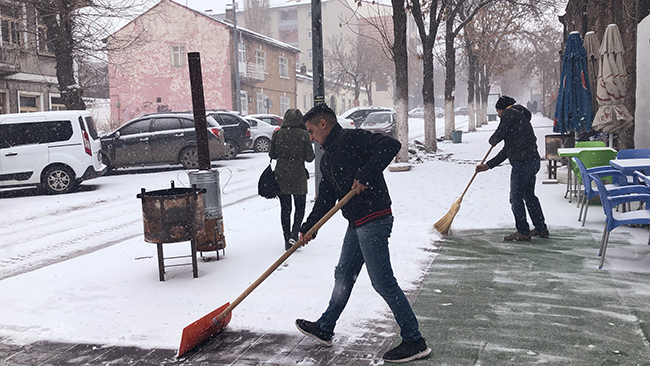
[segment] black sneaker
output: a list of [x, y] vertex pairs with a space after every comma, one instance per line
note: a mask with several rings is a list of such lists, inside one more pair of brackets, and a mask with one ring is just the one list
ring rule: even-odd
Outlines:
[[401, 344], [384, 354], [383, 360], [387, 362], [398, 363], [403, 363], [423, 358], [429, 355], [432, 349], [428, 347], [424, 338], [421, 338], [420, 340], [412, 342], [407, 342], [403, 341]]
[[320, 343], [327, 346], [332, 346], [332, 340], [333, 332], [328, 332], [322, 331], [320, 327], [316, 322], [312, 322], [302, 319], [297, 319], [295, 322], [296, 327], [304, 334], [314, 339]]
[[530, 236], [533, 237], [547, 238], [549, 237], [549, 233], [548, 229], [544, 229], [540, 231], [534, 229], [530, 232]]

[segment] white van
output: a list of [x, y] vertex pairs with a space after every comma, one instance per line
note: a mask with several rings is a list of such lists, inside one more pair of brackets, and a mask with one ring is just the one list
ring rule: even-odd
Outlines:
[[0, 115], [0, 188], [40, 185], [48, 194], [66, 193], [75, 189], [81, 181], [98, 177], [106, 171], [106, 166], [102, 163], [100, 153], [101, 143], [92, 118], [88, 111], [54, 111], [30, 113]]

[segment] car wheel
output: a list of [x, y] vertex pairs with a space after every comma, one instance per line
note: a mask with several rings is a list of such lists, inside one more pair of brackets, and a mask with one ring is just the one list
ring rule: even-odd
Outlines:
[[184, 148], [180, 153], [179, 156], [179, 161], [185, 169], [198, 169], [198, 152], [196, 147], [192, 146]]
[[71, 192], [73, 190], [77, 187], [77, 182], [75, 176], [74, 171], [67, 166], [55, 165], [47, 168], [44, 172], [41, 179], [41, 185], [47, 194], [58, 194]]
[[233, 159], [237, 156], [238, 152], [237, 146], [232, 142], [227, 142], [225, 143], [226, 151], [224, 157], [224, 159], [229, 160]]
[[270, 146], [270, 141], [268, 138], [263, 137], [259, 138], [255, 141], [254, 148], [255, 152], [269, 152]]

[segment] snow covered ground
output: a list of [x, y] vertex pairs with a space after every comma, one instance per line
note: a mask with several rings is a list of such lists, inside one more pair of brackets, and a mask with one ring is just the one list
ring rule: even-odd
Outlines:
[[[241, 154], [235, 161], [217, 161], [220, 174], [227, 245], [225, 256], [218, 261], [199, 261], [199, 278], [192, 279], [191, 267], [169, 267], [166, 282], [159, 282], [155, 246], [144, 241], [142, 233], [141, 205], [136, 196], [142, 187], [151, 190], [168, 188], [171, 179], [178, 185], [188, 185], [187, 173], [176, 169], [150, 169], [134, 174], [123, 172], [84, 183], [81, 192], [56, 196], [8, 195], [0, 191], [0, 302], [0, 339], [21, 343], [45, 340], [177, 349], [182, 328], [223, 304], [233, 300], [284, 252], [277, 200], [266, 200], [256, 195], [257, 178], [268, 162], [266, 154]], [[498, 124], [493, 122], [474, 133], [467, 133], [466, 116], [457, 119], [457, 128], [465, 130], [462, 143], [441, 142], [438, 153], [415, 165], [410, 172], [385, 172], [392, 198], [395, 221], [391, 243], [392, 262], [398, 280], [405, 291], [414, 291], [436, 255], [431, 249], [443, 239], [431, 226], [446, 213], [470, 180], [476, 165], [489, 149], [487, 139]], [[316, 319], [326, 307], [333, 283], [333, 273], [346, 223], [338, 213], [320, 231], [317, 239], [299, 250], [234, 310], [230, 328], [269, 332], [296, 332], [293, 323], [296, 317]], [[478, 175], [465, 197], [451, 230], [474, 228], [515, 228], [508, 202], [509, 166], [505, 165]], [[372, 323], [388, 317], [389, 310], [370, 285], [366, 274], [363, 270], [349, 303], [335, 331], [352, 339], [371, 329]], [[561, 227], [579, 228], [577, 205], [564, 199], [565, 185], [543, 185], [546, 162], [542, 162], [537, 188], [551, 233]], [[594, 252], [598, 248], [604, 217], [600, 207], [592, 207], [584, 231], [594, 237]], [[544, 135], [551, 133], [552, 121], [537, 115], [533, 118], [540, 154], [544, 156]], [[646, 245], [647, 229], [619, 228], [612, 235], [631, 232], [634, 244]], [[606, 270], [649, 271], [647, 260], [630, 269], [611, 259], [606, 262]], [[165, 244], [165, 255], [189, 255], [189, 243]], [[410, 139], [423, 139], [422, 119], [411, 119]], [[313, 200], [313, 177], [308, 200], [308, 212]], [[438, 130], [441, 135], [443, 121], [438, 119]], [[313, 163], [307, 167], [313, 173]]]

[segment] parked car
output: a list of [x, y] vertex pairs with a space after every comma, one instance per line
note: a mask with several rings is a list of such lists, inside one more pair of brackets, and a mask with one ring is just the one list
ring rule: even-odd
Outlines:
[[397, 135], [396, 130], [396, 116], [395, 112], [387, 111], [377, 112], [370, 113], [362, 123], [360, 128], [371, 132], [380, 133], [391, 137], [396, 138]]
[[[198, 154], [194, 119], [192, 114], [180, 113], [157, 113], [143, 116], [133, 119], [106, 136], [101, 137], [102, 154], [103, 162], [111, 169], [135, 166], [144, 166], [166, 164], [182, 164], [185, 169], [198, 169]], [[210, 159], [214, 160], [222, 158], [226, 153], [223, 128], [209, 115], [206, 119], [207, 124]]]
[[281, 127], [277, 126], [271, 125], [261, 120], [254, 118], [246, 118], [249, 123], [251, 127], [251, 133], [253, 141], [253, 150], [256, 152], [268, 152], [270, 148], [270, 143], [272, 136], [273, 132], [279, 129]]
[[375, 112], [384, 111], [395, 112], [393, 108], [377, 107], [371, 106], [369, 107], [355, 107], [348, 110], [339, 116], [342, 118], [347, 119], [352, 119], [354, 122], [356, 128], [360, 128], [361, 124], [369, 114]]
[[31, 186], [39, 186], [48, 194], [68, 193], [74, 190], [82, 181], [98, 177], [106, 171], [106, 166], [102, 163], [100, 155], [101, 145], [92, 117], [88, 111], [54, 111], [17, 114], [0, 115], [0, 188]]
[[422, 107], [417, 107], [419, 108], [415, 108], [410, 111], [409, 110], [408, 116], [412, 118], [424, 118], [424, 108]]
[[455, 109], [454, 114], [457, 115], [468, 115], [469, 113], [468, 108], [466, 107], [459, 107]]
[[[413, 109], [408, 113], [409, 117], [414, 118], [424, 118], [424, 109], [423, 107], [419, 107]], [[439, 107], [435, 107], [435, 114], [436, 118], [440, 118], [444, 117], [444, 109]]]
[[222, 111], [207, 111], [206, 114], [211, 117], [223, 128], [224, 134], [224, 140], [226, 144], [226, 153], [224, 157], [226, 159], [234, 159], [237, 155], [243, 151], [253, 149], [253, 140], [251, 134], [251, 127], [248, 121], [236, 113], [238, 112]]
[[349, 118], [342, 118], [341, 116], [337, 116], [337, 121], [342, 128], [344, 128], [355, 129], [356, 127], [354, 123], [354, 120]]
[[281, 126], [283, 121], [283, 117], [277, 115], [271, 114], [254, 114], [246, 116], [247, 117], [255, 118], [263, 121], [269, 124], [277, 126]]

